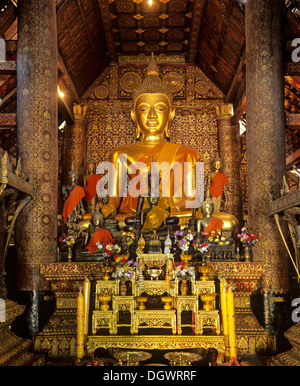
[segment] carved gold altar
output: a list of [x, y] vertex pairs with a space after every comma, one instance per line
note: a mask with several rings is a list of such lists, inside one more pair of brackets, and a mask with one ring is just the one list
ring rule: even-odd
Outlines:
[[[117, 294], [117, 282], [113, 280], [102, 280], [101, 262], [76, 262], [68, 263], [58, 262], [41, 265], [41, 272], [49, 283], [56, 296], [57, 309], [41, 332], [33, 340], [35, 353], [46, 352], [50, 358], [59, 356], [70, 357], [76, 357], [76, 294], [87, 275], [98, 284], [97, 291], [107, 288], [109, 292]], [[264, 264], [260, 263], [229, 262], [219, 263], [212, 262], [208, 263], [212, 268], [209, 281], [196, 280], [192, 292], [198, 297], [202, 293], [215, 293], [215, 283], [212, 279], [218, 276], [225, 277], [229, 284], [235, 286], [235, 292], [237, 349], [239, 354], [274, 353], [276, 349], [274, 336], [267, 335], [257, 321], [251, 309], [250, 298], [264, 272]], [[206, 348], [213, 347], [224, 353], [224, 335], [201, 335], [201, 327], [198, 335], [172, 334], [171, 329], [163, 330], [170, 335], [148, 335], [145, 341], [145, 335], [129, 333], [132, 327], [130, 319], [127, 326], [128, 334], [124, 335], [120, 332], [116, 335], [108, 333], [109, 329], [104, 329], [105, 335], [92, 334], [88, 336], [87, 348], [89, 355], [98, 347], [108, 348], [110, 347], [132, 349], [177, 349], [202, 347]], [[136, 295], [114, 296], [114, 308], [116, 312], [126, 309], [133, 313], [137, 304], [134, 299], [142, 290], [138, 289]], [[175, 284], [169, 289], [164, 288], [165, 280], [143, 280], [147, 292], [156, 293], [166, 291], [173, 295]], [[95, 302], [91, 306], [91, 312], [99, 309], [99, 302], [95, 296]], [[122, 324], [116, 317], [114, 329], [121, 330]], [[204, 315], [204, 311], [199, 309], [200, 317]], [[217, 325], [209, 325], [213, 329], [218, 329]], [[121, 301], [126, 297], [126, 303]], [[157, 262], [160, 259], [156, 256]]]

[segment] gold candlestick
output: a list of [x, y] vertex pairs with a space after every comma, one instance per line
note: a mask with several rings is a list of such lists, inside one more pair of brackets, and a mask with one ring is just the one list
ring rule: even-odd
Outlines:
[[84, 282], [83, 286], [84, 304], [84, 331], [85, 341], [88, 334], [88, 327], [89, 313], [90, 295], [90, 291], [91, 285], [90, 281], [86, 276]]
[[230, 286], [227, 292], [227, 299], [226, 306], [227, 304], [228, 329], [229, 345], [229, 349], [230, 359], [235, 360], [236, 360], [237, 356], [236, 340], [235, 321], [234, 302], [234, 298], [233, 293], [231, 288]]
[[223, 327], [223, 331], [225, 343], [225, 359], [226, 361], [229, 357], [229, 349], [228, 330], [228, 323], [227, 308], [226, 299], [227, 283], [225, 279], [223, 279], [225, 278], [221, 279], [220, 287], [221, 291], [221, 308]]
[[80, 291], [77, 297], [77, 359], [79, 359], [83, 358], [84, 352], [84, 297], [81, 291]]

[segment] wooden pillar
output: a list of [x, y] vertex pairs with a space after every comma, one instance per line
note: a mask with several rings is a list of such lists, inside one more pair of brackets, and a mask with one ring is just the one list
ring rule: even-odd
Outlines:
[[66, 126], [64, 133], [64, 172], [63, 181], [65, 185], [68, 185], [68, 173], [73, 167], [76, 172], [78, 177], [78, 184], [82, 186], [83, 184], [83, 178], [85, 174], [85, 163], [86, 141], [86, 130], [87, 126], [86, 121], [86, 115], [87, 107], [78, 104], [74, 104], [73, 111], [75, 121], [74, 125], [70, 125]]
[[225, 211], [237, 217], [241, 228], [243, 224], [242, 207], [242, 193], [241, 170], [241, 152], [238, 125], [231, 125], [231, 119], [233, 115], [233, 108], [232, 104], [223, 104], [223, 105], [216, 107], [217, 121], [218, 132], [219, 154], [222, 160], [222, 172], [226, 174], [230, 182], [225, 186], [228, 190], [228, 199], [226, 205]]
[[266, 293], [276, 292], [281, 293], [288, 291], [288, 263], [285, 249], [273, 218], [268, 216], [268, 191], [272, 191], [275, 196], [279, 194], [285, 172], [285, 130], [282, 43], [283, 29], [282, 18], [284, 2], [280, 0], [247, 0], [245, 12], [246, 34], [246, 81], [247, 159], [248, 195], [248, 220], [249, 230], [257, 234], [259, 242], [253, 249], [253, 257], [255, 261], [261, 261], [265, 263], [266, 270], [262, 282], [262, 290]]
[[[18, 6], [17, 87], [17, 143], [18, 155], [21, 159], [24, 173], [29, 176], [29, 182], [33, 185], [34, 193], [33, 199], [20, 213], [16, 227], [16, 236], [17, 268], [18, 272], [17, 287], [18, 291], [39, 291], [47, 290], [47, 284], [39, 274], [40, 262], [53, 262], [56, 258], [57, 236], [57, 190], [58, 168], [58, 130], [57, 107], [57, 50], [56, 7], [55, 0], [19, 0]], [[36, 292], [34, 298], [38, 297]]]

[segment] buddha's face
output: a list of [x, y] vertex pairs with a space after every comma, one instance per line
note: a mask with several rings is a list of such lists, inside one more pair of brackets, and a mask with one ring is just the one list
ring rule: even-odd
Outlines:
[[215, 170], [220, 170], [222, 165], [222, 162], [218, 160], [214, 162], [214, 166]]
[[171, 113], [170, 102], [168, 98], [165, 94], [155, 93], [146, 93], [139, 96], [136, 101], [135, 105], [135, 109], [132, 115], [133, 119], [138, 126], [141, 133], [148, 135], [156, 135], [163, 134], [171, 120]]
[[208, 203], [204, 205], [203, 210], [205, 214], [210, 215], [212, 214], [213, 210], [213, 205], [209, 203]]
[[69, 177], [69, 182], [72, 186], [72, 184], [76, 184], [77, 180], [77, 175], [74, 173], [69, 173], [68, 179]]
[[152, 195], [148, 197], [149, 203], [152, 205], [156, 205], [158, 203], [159, 199], [159, 197], [157, 196]]
[[94, 215], [92, 221], [94, 226], [100, 226], [102, 223], [102, 217], [97, 215]]
[[93, 173], [95, 168], [93, 163], [89, 163], [87, 166], [87, 172], [89, 173]]

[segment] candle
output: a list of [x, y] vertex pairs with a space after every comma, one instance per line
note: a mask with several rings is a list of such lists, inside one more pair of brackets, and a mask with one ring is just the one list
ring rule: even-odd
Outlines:
[[228, 326], [229, 347], [230, 358], [232, 359], [236, 359], [237, 357], [236, 339], [235, 324], [234, 300], [234, 298], [232, 290], [229, 286], [229, 288], [227, 292], [227, 300], [226, 304], [227, 306]]
[[225, 343], [225, 358], [229, 358], [229, 351], [228, 332], [228, 321], [227, 310], [226, 299], [227, 283], [225, 279], [221, 279], [220, 288], [221, 286], [221, 308], [223, 327], [223, 331]]
[[77, 297], [77, 358], [80, 359], [83, 357], [84, 353], [84, 297], [81, 291], [80, 291]]
[[90, 281], [86, 276], [84, 282], [83, 286], [84, 304], [84, 330], [85, 340], [88, 334], [88, 328], [89, 314], [90, 296], [90, 290], [91, 286]]

